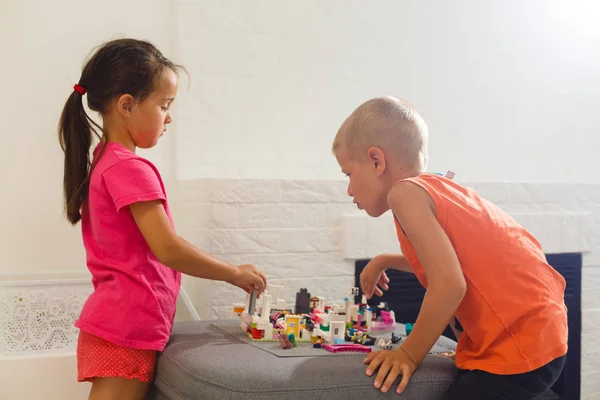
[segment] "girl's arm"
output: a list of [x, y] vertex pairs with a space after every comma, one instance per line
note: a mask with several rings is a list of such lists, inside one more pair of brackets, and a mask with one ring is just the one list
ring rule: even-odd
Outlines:
[[165, 211], [162, 200], [133, 203], [129, 207], [136, 223], [154, 255], [164, 265], [188, 275], [213, 280], [224, 281], [240, 287], [251, 293], [255, 286], [262, 294], [266, 285], [266, 279], [262, 272], [253, 266], [244, 266], [236, 267], [214, 257], [200, 250], [182, 238], [177, 235]]

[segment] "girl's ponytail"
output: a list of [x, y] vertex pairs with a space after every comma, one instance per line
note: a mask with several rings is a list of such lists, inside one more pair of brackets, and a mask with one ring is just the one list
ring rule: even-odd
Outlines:
[[[64, 197], [67, 220], [74, 225], [81, 220], [81, 209], [87, 198], [90, 178], [94, 166], [90, 158], [90, 151], [93, 141], [94, 135], [101, 139], [102, 128], [88, 116], [84, 107], [82, 96], [87, 93], [87, 104], [90, 110], [104, 115], [110, 110], [110, 102], [124, 94], [129, 94], [139, 102], [144, 101], [154, 89], [164, 69], [168, 68], [176, 72], [177, 67], [149, 42], [125, 38], [110, 41], [99, 47], [84, 66], [79, 81], [64, 106], [59, 123], [59, 141], [65, 155], [64, 166]], [[103, 146], [95, 162], [101, 158], [105, 146]]]
[[59, 123], [59, 141], [65, 155], [64, 164], [64, 177], [63, 181], [66, 216], [70, 223], [74, 225], [81, 219], [81, 207], [87, 195], [88, 189], [90, 164], [90, 149], [93, 139], [93, 130], [83, 105], [82, 94], [76, 90], [69, 97], [63, 109]]

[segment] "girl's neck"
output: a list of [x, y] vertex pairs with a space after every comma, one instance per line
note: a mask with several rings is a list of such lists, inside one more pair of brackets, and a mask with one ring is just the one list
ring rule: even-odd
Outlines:
[[136, 152], [136, 147], [133, 141], [121, 140], [120, 138], [109, 135], [105, 133], [102, 137], [100, 142], [104, 145], [104, 144], [109, 143], [118, 143], [120, 144], [129, 150], [134, 153]]
[[103, 143], [112, 142], [116, 142], [121, 144], [135, 154], [136, 147], [135, 143], [132, 139], [127, 130], [120, 121], [114, 119], [115, 118], [108, 117], [103, 118], [103, 132], [102, 141]]

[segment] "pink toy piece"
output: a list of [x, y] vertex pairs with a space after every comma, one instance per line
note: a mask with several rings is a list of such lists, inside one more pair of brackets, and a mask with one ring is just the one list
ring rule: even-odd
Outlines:
[[282, 335], [279, 336], [279, 341], [282, 349], [288, 349], [292, 348], [292, 344], [289, 339], [287, 335], [282, 334]]
[[390, 312], [385, 311], [381, 311], [381, 313], [382, 321], [387, 324], [390, 324], [394, 322], [390, 316]]
[[342, 352], [357, 352], [368, 353], [372, 351], [370, 347], [362, 345], [356, 344], [346, 344], [340, 345], [322, 344], [322, 348], [333, 353]]

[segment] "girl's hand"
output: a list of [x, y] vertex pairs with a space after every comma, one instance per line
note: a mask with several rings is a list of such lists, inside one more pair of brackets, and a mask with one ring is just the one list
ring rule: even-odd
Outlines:
[[267, 280], [264, 274], [254, 265], [240, 265], [235, 267], [236, 271], [234, 277], [229, 283], [238, 287], [250, 294], [254, 291], [255, 288], [258, 289], [258, 296], [263, 293], [267, 284]]
[[402, 348], [394, 350], [387, 350], [370, 352], [363, 362], [369, 365], [365, 373], [370, 377], [378, 367], [379, 369], [373, 385], [379, 390], [379, 387], [384, 394], [388, 391], [399, 375], [403, 376], [397, 388], [396, 392], [401, 393], [405, 390], [412, 375], [418, 366]]
[[360, 278], [361, 290], [369, 300], [375, 293], [378, 297], [384, 295], [382, 290], [388, 290], [390, 280], [385, 272], [385, 268], [381, 265], [380, 260], [378, 255], [370, 261], [365, 267], [361, 273]]

